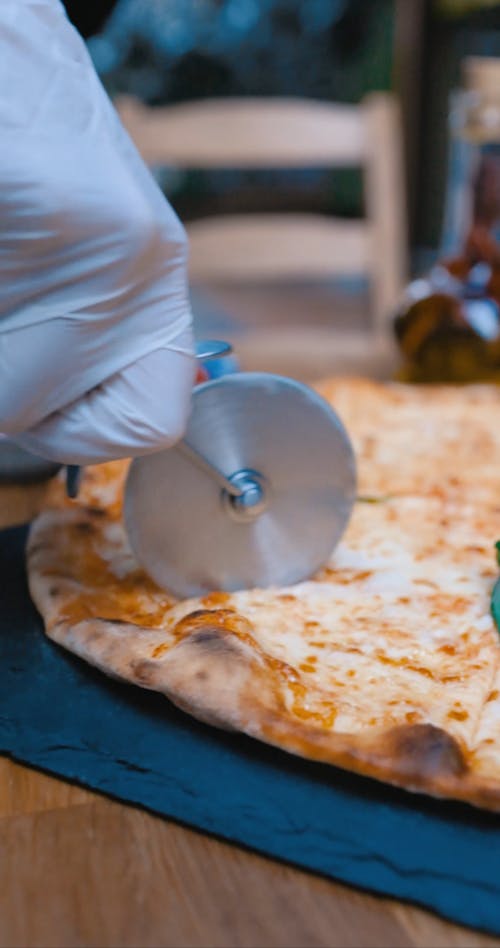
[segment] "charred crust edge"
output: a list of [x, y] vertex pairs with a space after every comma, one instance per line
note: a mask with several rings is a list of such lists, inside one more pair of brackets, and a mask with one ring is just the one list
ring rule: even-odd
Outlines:
[[211, 626], [207, 626], [188, 635], [178, 644], [182, 646], [198, 648], [207, 653], [215, 652], [238, 653], [240, 650], [238, 646], [238, 641], [233, 641], [233, 639], [215, 626]]
[[419, 778], [424, 782], [434, 779], [463, 777], [467, 771], [467, 763], [461, 748], [456, 739], [443, 729], [429, 723], [409, 725], [394, 728], [386, 733], [385, 749], [394, 757], [394, 762], [401, 771], [415, 778]]

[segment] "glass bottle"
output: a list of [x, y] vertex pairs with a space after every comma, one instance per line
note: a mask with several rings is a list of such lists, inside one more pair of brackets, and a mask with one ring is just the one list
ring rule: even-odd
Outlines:
[[395, 318], [394, 328], [403, 358], [399, 379], [413, 382], [445, 382], [500, 381], [500, 59], [474, 58], [466, 59], [464, 66], [465, 88], [452, 94], [449, 124], [450, 144], [447, 190], [443, 234], [438, 261], [425, 276], [412, 282], [407, 288]]

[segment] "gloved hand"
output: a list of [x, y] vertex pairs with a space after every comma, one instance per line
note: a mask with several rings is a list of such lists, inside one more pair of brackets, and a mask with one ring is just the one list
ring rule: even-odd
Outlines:
[[186, 423], [194, 374], [190, 313], [186, 275], [187, 242], [181, 225], [123, 129], [95, 73], [83, 42], [69, 22], [59, 0], [0, 0], [0, 429], [28, 450], [63, 463], [92, 463], [118, 457], [139, 455], [166, 447], [181, 437]]

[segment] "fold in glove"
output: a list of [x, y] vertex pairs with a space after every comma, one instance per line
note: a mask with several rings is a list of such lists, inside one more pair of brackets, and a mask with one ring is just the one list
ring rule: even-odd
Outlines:
[[[182, 351], [170, 347], [159, 349], [143, 357], [92, 390], [85, 396], [63, 409], [54, 413], [28, 431], [15, 436], [14, 440], [28, 451], [67, 464], [90, 464], [122, 457], [134, 457], [169, 447], [183, 436], [186, 420], [186, 411], [193, 385], [193, 359]], [[178, 340], [180, 347], [189, 346], [191, 333], [185, 330]]]
[[194, 373], [190, 310], [187, 288], [187, 243], [183, 228], [128, 137], [98, 79], [84, 45], [57, 0], [2, 0], [0, 7], [0, 345], [0, 429], [31, 450], [55, 460], [74, 463], [94, 462], [153, 451], [169, 445], [182, 435], [186, 422]]

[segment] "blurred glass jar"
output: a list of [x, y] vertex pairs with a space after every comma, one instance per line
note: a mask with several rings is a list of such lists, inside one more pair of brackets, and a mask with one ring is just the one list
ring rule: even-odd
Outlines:
[[415, 382], [442, 382], [500, 381], [500, 59], [470, 58], [464, 63], [465, 89], [452, 94], [450, 114], [450, 151], [443, 237], [438, 262], [425, 277], [413, 281], [406, 290], [395, 318], [394, 329], [403, 357], [403, 363], [398, 376], [401, 380]]

